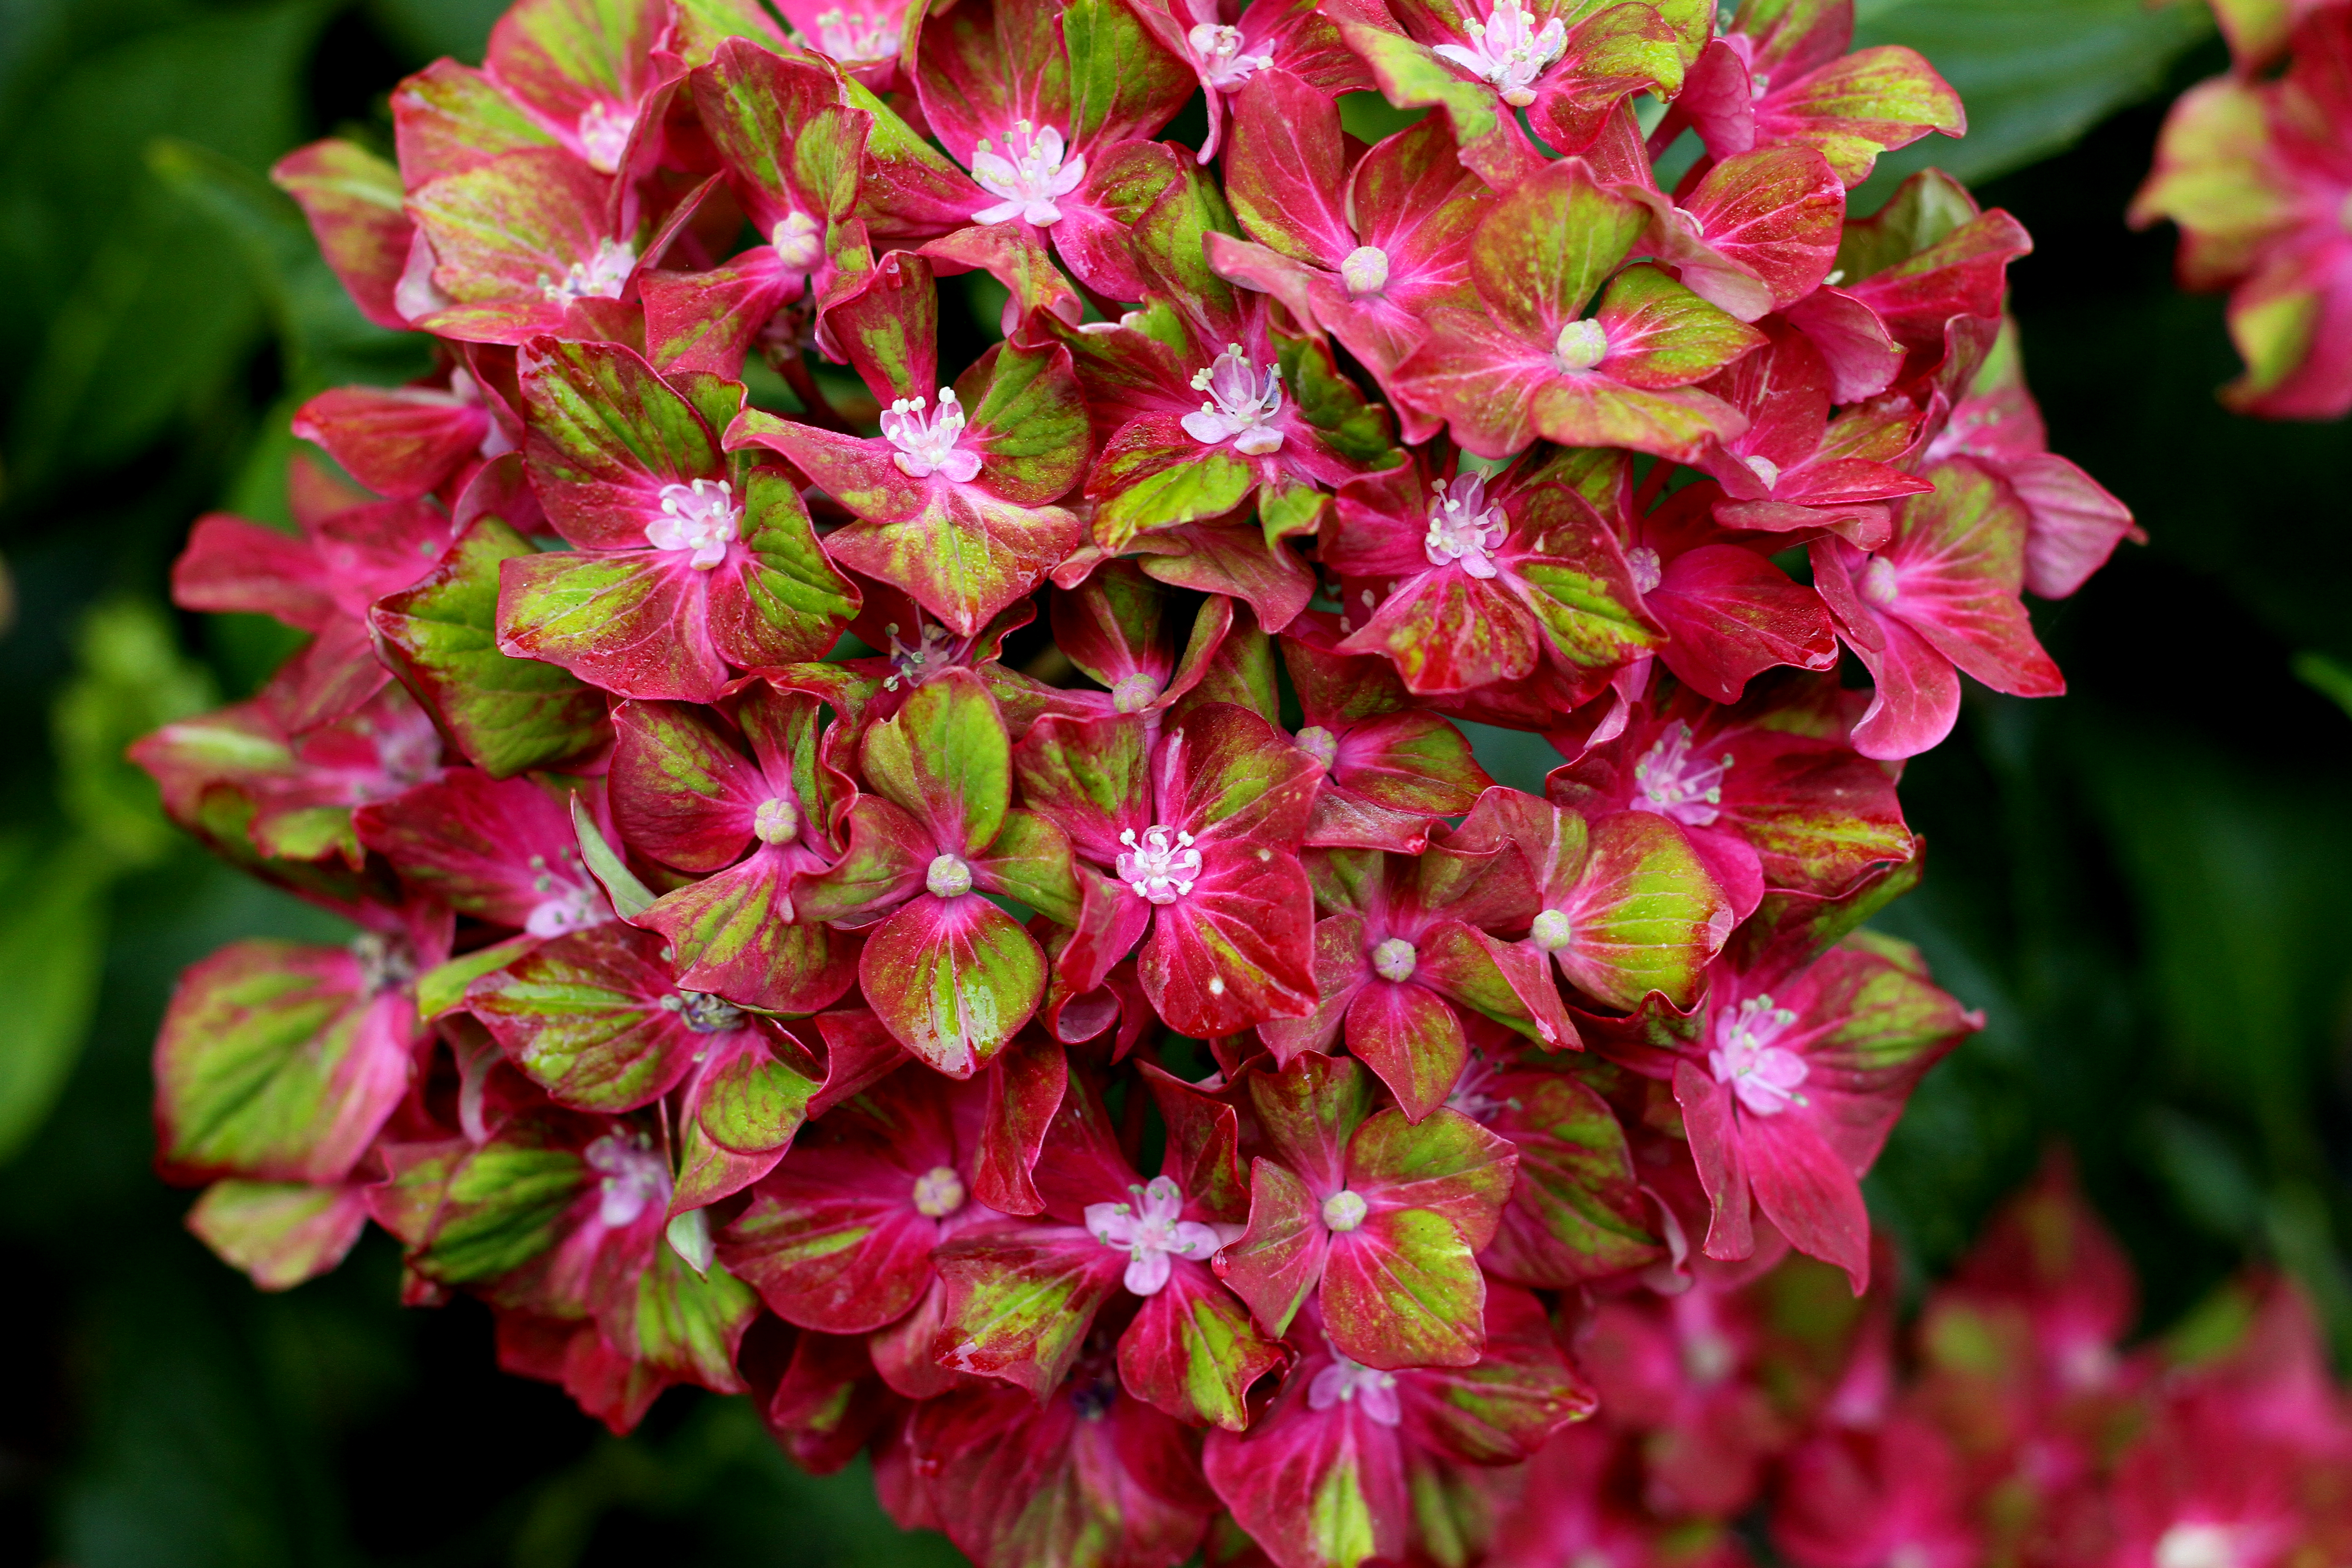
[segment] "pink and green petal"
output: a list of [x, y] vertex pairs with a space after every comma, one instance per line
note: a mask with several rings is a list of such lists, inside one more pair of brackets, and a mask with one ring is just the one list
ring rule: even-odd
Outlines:
[[336, 1268], [354, 1245], [369, 1216], [362, 1188], [343, 1184], [268, 1182], [224, 1177], [208, 1186], [186, 1217], [187, 1228], [225, 1261], [245, 1272], [261, 1290], [285, 1290]]
[[1327, 1333], [1339, 1352], [1365, 1365], [1382, 1368], [1475, 1364], [1482, 1353], [1486, 1283], [1469, 1241], [1444, 1217], [1423, 1208], [1377, 1212], [1352, 1232], [1331, 1237], [1323, 1268], [1320, 1299]]
[[406, 213], [400, 171], [354, 142], [331, 138], [289, 153], [270, 170], [271, 180], [299, 204], [324, 258], [369, 321], [400, 331], [409, 325], [394, 300], [408, 260], [415, 229]]
[[[1273, 1020], [1259, 1026], [1259, 1038], [1274, 1054], [1277, 1066], [1286, 1066], [1304, 1051], [1331, 1055], [1341, 1041], [1341, 1031], [1360, 991], [1372, 980], [1362, 915], [1344, 909], [1317, 922], [1314, 932], [1314, 958], [1318, 999], [1314, 1012], [1301, 1018]], [[1363, 1052], [1352, 1053], [1380, 1069]]]
[[1271, 1019], [1305, 1016], [1317, 998], [1312, 960], [1313, 900], [1309, 885], [1295, 857], [1240, 839], [1202, 837], [1202, 869], [1191, 891], [1156, 911], [1152, 931], [1140, 950], [1139, 973], [1146, 994], [1171, 1028], [1199, 1038], [1224, 1036]]
[[1391, 1109], [1373, 1115], [1356, 1130], [1349, 1142], [1347, 1185], [1368, 1199], [1373, 1215], [1409, 1212], [1431, 1214], [1463, 1234], [1474, 1252], [1490, 1241], [1513, 1184], [1516, 1154], [1509, 1144], [1458, 1111], [1441, 1110], [1415, 1125]]
[[620, 697], [709, 702], [716, 699], [731, 675], [712, 635], [711, 574], [696, 570], [677, 552], [650, 550], [544, 552], [508, 558], [499, 563], [498, 648], [510, 658], [542, 660]]
[[394, 991], [372, 996], [359, 960], [348, 950], [250, 940], [224, 949], [186, 971], [173, 994], [154, 1048], [160, 1167], [180, 1181], [233, 1175], [274, 1182], [340, 1182], [362, 1156], [410, 1085], [414, 1002]]
[[973, 1231], [947, 1241], [934, 1255], [934, 1266], [946, 1284], [946, 1300], [934, 1353], [940, 1363], [960, 1372], [1007, 1381], [1042, 1401], [1059, 1384], [1076, 1362], [1096, 1314], [1119, 1289], [1126, 1256], [1077, 1226], [1019, 1228], [1005, 1226]]
[[1565, 1356], [1542, 1303], [1529, 1292], [1506, 1284], [1489, 1284], [1485, 1313], [1486, 1353], [1475, 1366], [1425, 1369], [1409, 1380], [1404, 1415], [1408, 1429], [1419, 1441], [1454, 1459], [1476, 1465], [1510, 1465], [1530, 1458], [1563, 1427], [1594, 1415], [1600, 1402], [1597, 1394]]
[[1428, 987], [1551, 1050], [1578, 1048], [1580, 1041], [1539, 949], [1528, 943], [1505, 942], [1456, 920], [1434, 925], [1421, 944], [1416, 977]]
[[1592, 1089], [1570, 1075], [1530, 1072], [1507, 1075], [1485, 1093], [1501, 1089], [1505, 1100], [1487, 1123], [1518, 1151], [1512, 1197], [1480, 1262], [1492, 1275], [1539, 1289], [1566, 1289], [1648, 1265], [1664, 1255], [1664, 1244], [1652, 1233], [1650, 1205], [1641, 1190], [1623, 1128], [1610, 1107]]
[[1345, 1031], [1348, 1052], [1369, 1066], [1395, 1096], [1408, 1121], [1420, 1121], [1446, 1101], [1468, 1058], [1468, 1041], [1455, 1010], [1424, 984], [1396, 984], [1375, 977], [1358, 989], [1345, 1008]]
[[974, 893], [954, 898], [919, 896], [869, 933], [859, 958], [858, 977], [866, 1000], [902, 1045], [937, 1070], [953, 1078], [967, 1078], [1000, 1052], [1034, 1014], [1044, 996], [1047, 965], [1038, 944], [1012, 917]]
[[1285, 1163], [1261, 1156], [1252, 1162], [1250, 1208], [1245, 1234], [1222, 1250], [1224, 1283], [1249, 1305], [1257, 1321], [1273, 1334], [1286, 1334], [1301, 1308], [1316, 1291], [1324, 1274], [1331, 1237], [1319, 1214], [1322, 1200]]
[[722, 478], [724, 466], [717, 437], [699, 411], [638, 355], [619, 344], [547, 342], [533, 343], [518, 359], [530, 437], [526, 450], [536, 492], [556, 525], [575, 545], [614, 550], [645, 545], [646, 524], [660, 515], [659, 493], [665, 485]]
[[935, 398], [939, 388], [936, 344], [938, 316], [937, 292], [930, 264], [919, 256], [901, 251], [887, 255], [854, 294], [831, 303], [824, 315], [828, 329], [851, 363], [878, 400]]
[[429, 575], [411, 589], [382, 598], [369, 610], [368, 620], [386, 663], [430, 714], [438, 729], [465, 757], [496, 778], [568, 763], [602, 747], [610, 738], [604, 695], [559, 666], [506, 655], [497, 643], [500, 563], [536, 554], [520, 533], [495, 516], [476, 520]]
[[758, 807], [770, 796], [769, 784], [709, 710], [683, 702], [626, 701], [613, 710], [616, 742], [606, 783], [615, 825], [630, 847], [684, 872], [709, 873], [734, 864], [751, 843]]
[[978, 1201], [1004, 1214], [1027, 1215], [1043, 1212], [1046, 1205], [1033, 1178], [1052, 1126], [1069, 1089], [1069, 1066], [1062, 1046], [1032, 1031], [1018, 1037], [992, 1064], [988, 1076], [981, 1137], [973, 1165], [972, 1196]]
[[1038, 721], [1013, 754], [1022, 797], [1029, 807], [1061, 827], [1079, 853], [1100, 866], [1112, 866], [1122, 848], [1121, 834], [1140, 832], [1151, 824], [1149, 787], [1150, 733], [1140, 718], [1121, 715], [1086, 720], [1050, 716]]
[[977, 675], [952, 669], [919, 686], [896, 715], [866, 731], [861, 758], [866, 776], [877, 792], [921, 822], [940, 854], [969, 858], [988, 849], [1005, 822], [1012, 788], [1011, 743], [1000, 711]]
[[1141, 536], [1134, 543], [1145, 573], [1168, 585], [1228, 597], [1245, 605], [1261, 627], [1277, 629], [1286, 626], [1307, 607], [1316, 588], [1313, 572], [1293, 549], [1268, 539], [1256, 524], [1189, 523]]
[[705, 1039], [685, 1023], [677, 989], [658, 960], [659, 940], [625, 926], [608, 924], [558, 938], [468, 985], [466, 1003], [517, 1067], [560, 1102], [582, 1110], [618, 1112], [651, 1102], [684, 1079]]
[[764, 846], [746, 861], [664, 895], [631, 922], [667, 938], [680, 986], [722, 996], [740, 1005], [792, 1014], [814, 1014], [840, 998], [856, 980], [857, 954], [855, 941], [820, 923], [791, 921], [791, 888], [806, 853], [786, 846]]
[[1588, 849], [1570, 886], [1554, 892], [1546, 905], [1564, 917], [1566, 941], [1551, 949], [1563, 974], [1574, 986], [1610, 1007], [1631, 1010], [1654, 991], [1676, 1007], [1688, 1007], [1697, 994], [1702, 973], [1728, 936], [1733, 922], [1730, 903], [1677, 825], [1653, 812], [1633, 811], [1609, 816], [1592, 826]]
[[1462, 163], [1496, 190], [1508, 191], [1546, 165], [1520, 131], [1512, 113], [1487, 84], [1464, 79], [1425, 46], [1392, 29], [1384, 17], [1378, 22], [1352, 17], [1333, 17], [1349, 47], [1362, 59], [1388, 103], [1401, 109], [1441, 109], [1450, 121]]
[[1076, 926], [1083, 917], [1084, 894], [1076, 876], [1069, 840], [1060, 828], [1045, 817], [1022, 807], [1007, 812], [1002, 827], [986, 852], [970, 860], [975, 888], [1024, 903], [1056, 925]]
[[1019, 506], [1039, 506], [1064, 497], [1081, 478], [1087, 454], [1087, 421], [1082, 394], [1066, 348], [1024, 349], [1009, 342], [993, 345], [956, 382], [957, 395], [969, 421], [971, 446], [982, 458], [979, 485], [999, 500]]
[[1206, 1265], [1181, 1259], [1174, 1261], [1166, 1285], [1149, 1298], [1118, 1340], [1118, 1364], [1127, 1391], [1190, 1426], [1203, 1425], [1240, 1432], [1251, 1424], [1246, 1397], [1250, 1386], [1285, 1363], [1282, 1347], [1260, 1331], [1246, 1307], [1221, 1285]]
[[917, 818], [878, 795], [861, 795], [851, 805], [837, 828], [844, 848], [830, 868], [797, 877], [788, 895], [799, 920], [864, 923], [878, 919], [923, 890], [929, 866], [938, 851], [930, 834]]

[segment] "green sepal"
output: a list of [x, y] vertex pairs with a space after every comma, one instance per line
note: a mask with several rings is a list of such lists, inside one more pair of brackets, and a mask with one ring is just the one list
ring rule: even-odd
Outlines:
[[429, 1022], [462, 1006], [465, 989], [474, 979], [504, 966], [534, 947], [541, 938], [521, 935], [459, 955], [422, 973], [415, 983], [419, 1017]]
[[1382, 24], [1335, 18], [1335, 23], [1349, 48], [1366, 64], [1387, 102], [1400, 109], [1441, 109], [1451, 121], [1462, 163], [1497, 190], [1508, 191], [1541, 163], [1520, 132], [1514, 114], [1486, 83], [1462, 79], [1426, 46], [1390, 27]]
[[1276, 343], [1282, 381], [1302, 418], [1318, 431], [1325, 446], [1343, 458], [1375, 468], [1390, 468], [1404, 458], [1394, 446], [1391, 421], [1384, 405], [1368, 402], [1354, 382], [1339, 372], [1328, 343], [1321, 339], [1276, 333]]
[[656, 902], [656, 895], [632, 872], [608, 842], [577, 791], [572, 794], [570, 810], [584, 863], [603, 887], [616, 913], [624, 920], [633, 919]]
[[495, 516], [476, 521], [430, 574], [415, 586], [376, 602], [368, 614], [378, 650], [454, 747], [495, 779], [558, 764], [599, 749], [611, 736], [604, 695], [556, 665], [509, 657], [497, 647], [497, 616], [500, 561], [536, 553], [520, 533]]
[[1329, 496], [1310, 484], [1286, 480], [1279, 484], [1259, 487], [1257, 506], [1260, 523], [1268, 545], [1276, 545], [1286, 538], [1317, 536], [1331, 509]]
[[449, 1286], [485, 1285], [524, 1268], [554, 1246], [567, 1211], [588, 1190], [594, 1177], [579, 1152], [556, 1144], [541, 1126], [511, 1122], [478, 1148], [457, 1142], [437, 1146], [411, 1161], [396, 1147], [388, 1152], [394, 1177], [373, 1200], [378, 1218], [410, 1244], [408, 1265], [423, 1278]]
[[874, 791], [912, 815], [930, 831], [940, 851], [970, 858], [986, 849], [1003, 826], [1011, 793], [1011, 745], [1001, 712], [979, 679], [968, 671], [951, 670], [919, 687], [897, 715], [870, 728], [864, 741], [862, 763]]
[[258, 1182], [226, 1178], [209, 1185], [187, 1216], [186, 1226], [221, 1258], [247, 1273], [261, 1290], [283, 1290], [332, 1269], [341, 1261], [362, 1230], [368, 1214], [356, 1188], [339, 1184]]
[[388, 996], [382, 1006], [365, 991], [362, 967], [349, 951], [275, 941], [246, 941], [225, 948], [187, 971], [173, 997], [156, 1043], [154, 1060], [159, 1166], [184, 1178], [232, 1174], [282, 1181], [338, 1182], [354, 1166], [409, 1085], [413, 1005]]
[[1251, 465], [1222, 449], [1207, 451], [1187, 438], [1192, 452], [1157, 439], [1124, 451], [1115, 443], [1095, 465], [1088, 489], [1106, 494], [1096, 509], [1093, 526], [1096, 542], [1108, 552], [1123, 551], [1139, 534], [1223, 516], [1244, 504], [1255, 478]]
[[[656, 1245], [649, 1262], [636, 1279], [636, 1290], [618, 1348], [633, 1359], [677, 1374], [717, 1392], [740, 1392], [744, 1386], [734, 1367], [735, 1351], [743, 1332], [760, 1309], [757, 1295], [715, 1261], [699, 1276], [672, 1246]], [[608, 1335], [615, 1325], [604, 1321]]]
[[1074, 868], [1070, 841], [1061, 828], [1032, 811], [1015, 807], [1008, 812], [986, 855], [971, 861], [976, 885], [1025, 904], [1058, 925], [1078, 925], [1082, 895]]

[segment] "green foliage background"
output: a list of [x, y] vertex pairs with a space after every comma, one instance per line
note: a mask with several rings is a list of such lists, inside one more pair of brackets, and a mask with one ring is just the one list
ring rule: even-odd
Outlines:
[[[100, 1568], [616, 1563], [870, 1564], [953, 1562], [942, 1542], [890, 1532], [861, 1470], [812, 1482], [773, 1454], [742, 1403], [669, 1395], [636, 1438], [611, 1441], [548, 1389], [498, 1376], [481, 1311], [403, 1312], [393, 1251], [375, 1237], [337, 1275], [281, 1297], [258, 1296], [178, 1228], [186, 1200], [150, 1175], [146, 1048], [173, 973], [223, 941], [252, 933], [331, 937], [331, 922], [214, 865], [166, 828], [121, 745], [162, 721], [251, 690], [287, 645], [267, 623], [176, 616], [162, 587], [190, 519], [213, 505], [281, 521], [287, 414], [321, 385], [414, 374], [416, 347], [359, 319], [261, 172], [288, 147], [339, 128], [382, 139], [383, 91], [438, 52], [476, 58], [496, 6], [486, 0], [0, 0], [0, 1562]], [[1864, 205], [1907, 169], [1937, 161], [2023, 218], [2041, 247], [2012, 272], [2026, 353], [2054, 441], [2133, 504], [2151, 534], [2074, 601], [2036, 610], [2074, 694], [2031, 705], [1974, 693], [1955, 741], [1911, 767], [1905, 799], [1932, 845], [1927, 884], [1881, 922], [1926, 946], [1943, 983], [1988, 1014], [1990, 1026], [1927, 1080], [1870, 1185], [1874, 1212], [1901, 1239], [1915, 1286], [1950, 1261], [1989, 1208], [2063, 1140], [2141, 1266], [2152, 1332], [2250, 1257], [2281, 1262], [2320, 1300], [2340, 1362], [2351, 1357], [2352, 977], [2345, 911], [2352, 874], [2352, 426], [2263, 426], [2225, 416], [2210, 394], [2233, 372], [2217, 303], [2172, 291], [2168, 236], [2129, 236], [2120, 219], [2169, 94], [2222, 63], [2201, 7], [2130, 0], [1861, 0], [1863, 40], [1920, 47], [1968, 96], [1974, 133], [1891, 157]], [[1495, 766], [1533, 771], [1543, 758], [1505, 747]]]

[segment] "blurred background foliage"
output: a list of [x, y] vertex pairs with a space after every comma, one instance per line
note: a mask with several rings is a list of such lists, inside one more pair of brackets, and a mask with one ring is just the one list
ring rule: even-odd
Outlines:
[[[0, 1562], [108, 1568], [299, 1564], [925, 1563], [954, 1560], [940, 1540], [890, 1532], [861, 1469], [810, 1481], [770, 1448], [743, 1403], [671, 1394], [635, 1438], [612, 1441], [551, 1389], [497, 1374], [485, 1313], [399, 1310], [394, 1252], [375, 1237], [340, 1273], [281, 1297], [259, 1296], [181, 1231], [185, 1198], [151, 1177], [146, 1050], [173, 973], [237, 935], [332, 936], [332, 921], [218, 868], [165, 827], [122, 744], [164, 720], [250, 692], [287, 645], [267, 623], [175, 614], [162, 589], [190, 519], [215, 505], [280, 521], [289, 409], [320, 386], [416, 374], [418, 346], [361, 321], [263, 174], [278, 153], [330, 131], [386, 142], [385, 91], [439, 52], [478, 59], [492, 0], [0, 0], [0, 1312], [18, 1350], [0, 1363]], [[1925, 1083], [1869, 1186], [1916, 1284], [1949, 1264], [1990, 1206], [2062, 1141], [2141, 1267], [2147, 1331], [2166, 1326], [2249, 1257], [2291, 1268], [2319, 1300], [2341, 1362], [2352, 1361], [2352, 974], [2344, 910], [2352, 877], [2352, 533], [2344, 518], [2352, 426], [2261, 426], [2224, 415], [2210, 392], [2234, 372], [2217, 303], [2172, 290], [2169, 235], [2130, 236], [2120, 220], [2169, 95], [2223, 63], [2200, 5], [2127, 0], [1859, 0], [1863, 40], [1920, 47], [1967, 95], [1974, 131], [1886, 159], [1864, 207], [1911, 167], [1940, 162], [2027, 223], [2039, 249], [2012, 270], [2025, 349], [2053, 440], [2131, 503], [2154, 538], [2038, 620], [2074, 690], [2050, 703], [1972, 697], [1955, 740], [1910, 767], [1904, 797], [1933, 847], [1927, 885], [1881, 921], [1927, 949], [1939, 977], [1990, 1022]], [[1513, 782], [1533, 784], [1543, 760], [1520, 748]]]

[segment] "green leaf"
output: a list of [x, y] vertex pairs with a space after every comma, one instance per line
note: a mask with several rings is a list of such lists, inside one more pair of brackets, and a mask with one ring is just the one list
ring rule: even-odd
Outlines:
[[1923, 167], [1937, 166], [1973, 184], [2059, 152], [2110, 113], [2160, 91], [2176, 59], [2210, 35], [2211, 16], [2202, 5], [2147, 5], [2141, 0], [1864, 0], [1857, 8], [1857, 47], [1900, 44], [1919, 50], [1962, 97], [1968, 113], [1969, 134], [1956, 142], [1938, 135], [1879, 158], [1873, 178], [1853, 194], [1853, 211], [1868, 212], [1904, 179]]
[[77, 676], [56, 695], [50, 722], [58, 757], [59, 802], [68, 818], [124, 868], [155, 863], [174, 843], [171, 828], [162, 816], [152, 779], [123, 757], [124, 749], [141, 734], [212, 706], [217, 699], [207, 671], [182, 655], [167, 615], [160, 606], [140, 599], [121, 598], [103, 601], [86, 614], [75, 634]]
[[[432, 368], [429, 341], [422, 334], [400, 331], [368, 319], [326, 258], [334, 254], [354, 273], [386, 260], [366, 247], [397, 242], [402, 247], [389, 269], [404, 258], [406, 225], [397, 171], [348, 143], [324, 142], [333, 161], [349, 166], [338, 189], [329, 194], [320, 177], [287, 184], [318, 205], [340, 195], [354, 206], [380, 203], [396, 233], [361, 235], [341, 230], [319, 241], [289, 195], [235, 161], [194, 143], [164, 138], [149, 147], [147, 163], [156, 177], [193, 210], [207, 216], [241, 249], [278, 336], [288, 387], [299, 396], [345, 381], [397, 384], [423, 375]], [[384, 188], [367, 190], [378, 174]], [[355, 252], [345, 259], [336, 247]]]
[[303, 115], [299, 83], [328, 8], [310, 0], [226, 11], [145, 32], [130, 28], [47, 79], [10, 113], [16, 133], [0, 182], [0, 264], [12, 280], [0, 303], [0, 343], [41, 396], [17, 398], [5, 440], [12, 491], [40, 490], [73, 469], [127, 458], [192, 411], [235, 406], [245, 360], [263, 323], [262, 299], [247, 256], [215, 223], [155, 181], [141, 164], [145, 147], [158, 136], [176, 136], [205, 145], [257, 172], [298, 137]]
[[388, 662], [458, 750], [494, 778], [561, 763], [604, 744], [611, 734], [604, 696], [556, 665], [507, 656], [498, 649], [496, 627], [500, 562], [536, 553], [520, 532], [494, 516], [478, 520], [434, 573], [415, 587], [389, 596], [371, 608], [370, 619]]
[[5, 1163], [41, 1126], [64, 1089], [95, 1007], [105, 944], [107, 902], [115, 860], [100, 844], [77, 836], [40, 856], [22, 838], [0, 846], [0, 1017], [5, 1017], [5, 1047], [0, 1049], [0, 1163]]
[[478, 61], [484, 58], [491, 27], [507, 8], [504, 0], [366, 0], [365, 12], [417, 66], [445, 55], [460, 60]]
[[2316, 651], [2296, 655], [2293, 667], [2295, 677], [2352, 714], [2352, 668]]

